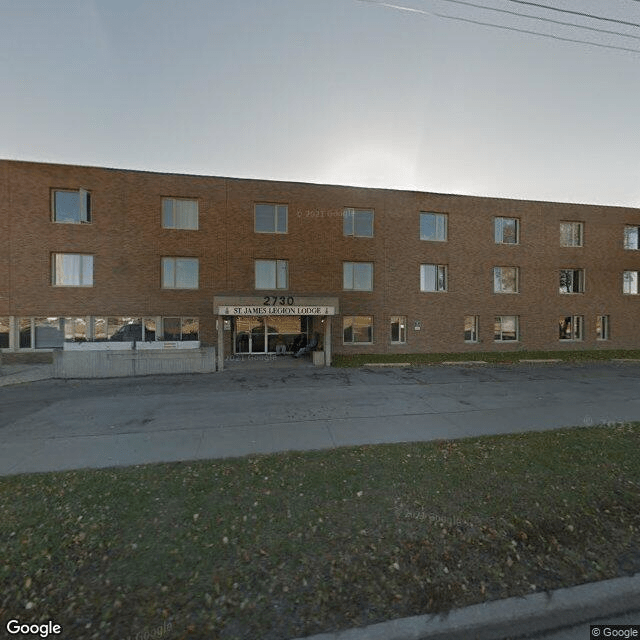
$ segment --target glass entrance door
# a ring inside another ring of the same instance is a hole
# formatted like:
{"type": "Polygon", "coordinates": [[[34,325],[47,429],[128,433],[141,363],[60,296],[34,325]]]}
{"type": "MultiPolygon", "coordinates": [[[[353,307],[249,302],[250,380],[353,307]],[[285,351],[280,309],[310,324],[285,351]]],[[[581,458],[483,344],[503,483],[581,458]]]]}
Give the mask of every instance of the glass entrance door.
{"type": "Polygon", "coordinates": [[[235,322],[236,333],[235,334],[235,353],[265,353],[265,326],[264,319],[260,317],[236,317],[235,322]]]}
{"type": "Polygon", "coordinates": [[[235,338],[234,342],[236,354],[254,354],[275,353],[278,344],[284,344],[287,353],[293,353],[306,344],[308,337],[308,318],[304,316],[277,316],[261,317],[239,316],[235,318],[235,338]]]}

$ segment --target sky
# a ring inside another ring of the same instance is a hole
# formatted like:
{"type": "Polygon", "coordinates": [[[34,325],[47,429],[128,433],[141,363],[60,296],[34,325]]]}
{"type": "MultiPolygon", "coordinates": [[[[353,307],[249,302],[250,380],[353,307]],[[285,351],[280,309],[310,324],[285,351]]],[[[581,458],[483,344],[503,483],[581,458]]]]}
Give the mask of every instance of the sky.
{"type": "Polygon", "coordinates": [[[640,206],[640,0],[540,0],[533,3],[499,0],[254,0],[0,0],[0,158],[232,177],[354,185],[538,200],[640,206]],[[550,19],[618,32],[625,36],[557,24],[550,19]],[[507,11],[544,18],[540,21],[502,12],[507,11]]]}

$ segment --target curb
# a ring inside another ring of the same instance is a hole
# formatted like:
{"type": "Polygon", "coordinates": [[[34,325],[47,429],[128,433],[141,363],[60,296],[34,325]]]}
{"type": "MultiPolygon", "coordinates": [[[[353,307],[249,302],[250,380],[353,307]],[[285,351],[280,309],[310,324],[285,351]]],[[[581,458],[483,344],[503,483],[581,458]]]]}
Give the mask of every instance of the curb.
{"type": "Polygon", "coordinates": [[[0,387],[20,384],[53,378],[53,365],[44,364],[46,365],[36,365],[30,366],[12,373],[4,373],[9,367],[5,365],[0,376],[0,387]]]}
{"type": "Polygon", "coordinates": [[[295,640],[501,640],[505,638],[526,637],[539,633],[552,631],[604,618],[640,610],[640,572],[633,576],[618,578],[519,597],[489,602],[452,610],[448,614],[422,615],[399,619],[363,627],[305,637],[295,640]]]}

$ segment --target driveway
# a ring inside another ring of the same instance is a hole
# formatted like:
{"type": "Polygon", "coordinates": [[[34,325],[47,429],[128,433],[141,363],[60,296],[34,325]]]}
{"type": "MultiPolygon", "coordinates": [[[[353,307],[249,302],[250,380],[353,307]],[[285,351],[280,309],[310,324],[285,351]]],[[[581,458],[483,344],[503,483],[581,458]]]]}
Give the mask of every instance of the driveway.
{"type": "Polygon", "coordinates": [[[396,368],[330,369],[268,367],[246,368],[230,367],[222,373],[104,380],[48,380],[0,388],[0,475],[30,472],[233,456],[277,451],[328,448],[357,444],[427,440],[556,428],[565,426],[640,420],[640,365],[621,362],[600,364],[549,364],[490,366],[435,366],[396,368]]]}

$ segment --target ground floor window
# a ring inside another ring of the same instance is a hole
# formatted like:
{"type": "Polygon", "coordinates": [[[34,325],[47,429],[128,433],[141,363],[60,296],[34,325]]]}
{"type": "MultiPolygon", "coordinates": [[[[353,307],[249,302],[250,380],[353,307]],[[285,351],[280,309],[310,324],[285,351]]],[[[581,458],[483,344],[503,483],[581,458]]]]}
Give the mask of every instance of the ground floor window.
{"type": "Polygon", "coordinates": [[[596,317],[596,335],[598,340],[610,340],[610,317],[607,315],[600,315],[596,317]]]}
{"type": "Polygon", "coordinates": [[[347,316],[343,318],[343,344],[368,344],[373,342],[373,316],[347,316]]]}
{"type": "Polygon", "coordinates": [[[474,343],[478,342],[479,328],[479,316],[465,316],[464,327],[464,338],[465,342],[474,343]]]}
{"type": "Polygon", "coordinates": [[[498,342],[507,341],[517,341],[519,338],[519,320],[518,316],[495,316],[494,323],[494,341],[498,342]]]}
{"type": "Polygon", "coordinates": [[[165,341],[197,341],[199,334],[199,321],[195,318],[173,317],[165,317],[163,320],[163,333],[165,341]]]}
{"type": "Polygon", "coordinates": [[[583,316],[562,316],[559,321],[559,340],[569,340],[578,341],[583,339],[583,316]]]}
{"type": "Polygon", "coordinates": [[[407,320],[406,316],[391,316],[390,320],[391,336],[391,344],[402,344],[406,343],[406,334],[407,320]]]}
{"type": "Polygon", "coordinates": [[[10,332],[9,317],[0,317],[0,348],[9,348],[9,340],[10,332]]]}
{"type": "MultiPolygon", "coordinates": [[[[65,342],[73,343],[92,342],[152,342],[158,339],[169,341],[199,341],[199,319],[190,317],[167,317],[161,319],[165,337],[159,338],[157,331],[157,318],[153,317],[87,316],[79,317],[19,318],[17,324],[19,335],[18,347],[24,349],[62,348],[65,342]]],[[[8,348],[10,330],[8,318],[0,318],[0,348],[8,348]]]]}

